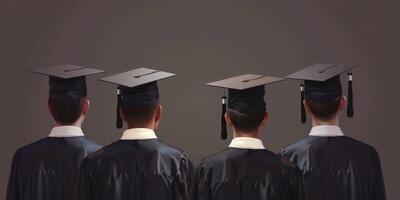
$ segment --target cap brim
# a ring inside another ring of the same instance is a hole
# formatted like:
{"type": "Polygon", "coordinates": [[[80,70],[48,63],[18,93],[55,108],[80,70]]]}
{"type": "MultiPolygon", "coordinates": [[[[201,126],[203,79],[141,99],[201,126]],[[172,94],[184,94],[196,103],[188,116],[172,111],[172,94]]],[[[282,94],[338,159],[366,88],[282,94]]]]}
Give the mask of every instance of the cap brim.
{"type": "Polygon", "coordinates": [[[177,75],[172,73],[146,68],[139,68],[133,70],[113,75],[99,79],[102,81],[117,85],[128,87],[133,87],[141,85],[155,81],[157,81],[171,77],[177,75]]]}
{"type": "Polygon", "coordinates": [[[325,81],[335,76],[340,74],[351,70],[356,67],[358,66],[356,65],[332,64],[318,63],[320,64],[315,64],[311,66],[294,73],[287,76],[286,78],[289,79],[305,80],[316,81],[325,81]]]}
{"type": "Polygon", "coordinates": [[[52,76],[65,79],[73,78],[78,77],[91,75],[100,73],[105,72],[102,70],[75,65],[69,64],[65,64],[67,65],[60,65],[42,68],[38,68],[30,69],[29,72],[48,76],[52,76]]]}
{"type": "Polygon", "coordinates": [[[221,88],[234,89],[241,90],[256,87],[258,86],[271,84],[285,80],[282,78],[269,76],[265,76],[253,74],[245,74],[243,75],[237,76],[217,81],[208,83],[205,84],[208,86],[218,87],[221,88]]]}

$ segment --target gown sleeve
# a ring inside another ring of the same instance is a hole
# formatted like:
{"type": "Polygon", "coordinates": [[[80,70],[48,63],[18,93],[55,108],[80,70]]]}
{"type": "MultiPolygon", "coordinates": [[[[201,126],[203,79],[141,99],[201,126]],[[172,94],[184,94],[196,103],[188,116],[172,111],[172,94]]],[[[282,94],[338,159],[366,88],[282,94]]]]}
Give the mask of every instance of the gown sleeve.
{"type": "Polygon", "coordinates": [[[204,168],[200,164],[196,169],[194,176],[192,191],[192,200],[207,200],[211,199],[211,187],[206,177],[207,177],[204,172],[204,168]]]}
{"type": "Polygon", "coordinates": [[[89,160],[87,159],[86,159],[82,162],[81,167],[81,168],[78,180],[77,193],[76,191],[77,196],[77,200],[90,200],[91,198],[91,191],[92,193],[91,186],[91,180],[89,164],[89,160]]]}
{"type": "Polygon", "coordinates": [[[190,194],[193,177],[193,171],[194,171],[192,162],[188,155],[183,155],[180,161],[180,163],[179,172],[176,178],[177,182],[177,191],[175,192],[177,200],[190,200],[190,194]]]}
{"type": "Polygon", "coordinates": [[[289,199],[298,200],[304,200],[306,199],[305,194],[304,183],[302,174],[300,169],[296,167],[294,171],[294,174],[291,183],[291,187],[292,191],[290,192],[292,195],[293,196],[289,199]]]}
{"type": "Polygon", "coordinates": [[[280,151],[277,155],[284,159],[288,160],[289,162],[290,160],[288,153],[286,149],[282,149],[281,152],[280,151]]]}
{"type": "Polygon", "coordinates": [[[372,149],[372,153],[371,157],[373,169],[373,181],[372,181],[374,185],[373,186],[373,200],[386,200],[386,195],[385,190],[384,181],[382,173],[380,159],[378,154],[376,150],[374,149],[372,149]]]}
{"type": "Polygon", "coordinates": [[[16,200],[20,199],[19,195],[19,191],[18,178],[19,180],[18,174],[20,163],[20,151],[18,150],[14,155],[11,167],[11,172],[9,178],[7,191],[6,200],[16,200]]]}

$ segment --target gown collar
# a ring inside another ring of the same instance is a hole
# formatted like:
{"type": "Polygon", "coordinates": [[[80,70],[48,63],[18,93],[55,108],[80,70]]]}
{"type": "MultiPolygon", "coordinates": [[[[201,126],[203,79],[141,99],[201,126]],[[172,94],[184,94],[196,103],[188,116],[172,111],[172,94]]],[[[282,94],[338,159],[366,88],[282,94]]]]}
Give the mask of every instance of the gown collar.
{"type": "Polygon", "coordinates": [[[309,134],[311,136],[327,137],[331,137],[342,136],[344,135],[340,127],[336,125],[320,125],[318,126],[314,126],[311,130],[309,134]]]}
{"type": "Polygon", "coordinates": [[[229,146],[231,148],[248,149],[265,149],[265,148],[262,141],[261,140],[257,138],[247,137],[235,137],[231,142],[229,146]]]}
{"type": "Polygon", "coordinates": [[[153,139],[157,139],[157,137],[154,131],[150,129],[144,128],[134,128],[125,130],[122,135],[121,140],[140,140],[153,139]]]}
{"type": "Polygon", "coordinates": [[[53,128],[52,127],[51,133],[50,131],[49,137],[75,137],[84,136],[83,132],[81,128],[77,126],[57,126],[53,128]]]}

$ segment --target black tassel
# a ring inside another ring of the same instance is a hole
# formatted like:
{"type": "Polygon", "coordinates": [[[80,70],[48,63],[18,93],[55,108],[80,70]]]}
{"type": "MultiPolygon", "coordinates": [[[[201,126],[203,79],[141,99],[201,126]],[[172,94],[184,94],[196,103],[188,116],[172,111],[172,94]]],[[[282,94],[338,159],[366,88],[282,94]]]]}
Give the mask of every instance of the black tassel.
{"type": "Polygon", "coordinates": [[[304,84],[300,84],[301,94],[301,103],[300,101],[301,107],[301,121],[303,124],[306,123],[306,114],[305,110],[304,103],[303,103],[305,98],[304,89],[304,84]]]}
{"type": "Polygon", "coordinates": [[[350,118],[354,116],[353,103],[353,97],[352,80],[352,74],[350,71],[348,74],[348,99],[347,112],[347,116],[350,118]]]}
{"type": "Polygon", "coordinates": [[[221,100],[222,100],[222,106],[221,123],[221,139],[225,140],[226,138],[227,140],[227,130],[225,117],[226,109],[227,109],[226,100],[227,99],[226,96],[223,96],[221,100]]]}
{"type": "Polygon", "coordinates": [[[117,106],[116,127],[119,129],[123,127],[123,123],[120,115],[120,106],[122,98],[122,94],[121,96],[120,91],[118,88],[117,93],[117,106]]]}

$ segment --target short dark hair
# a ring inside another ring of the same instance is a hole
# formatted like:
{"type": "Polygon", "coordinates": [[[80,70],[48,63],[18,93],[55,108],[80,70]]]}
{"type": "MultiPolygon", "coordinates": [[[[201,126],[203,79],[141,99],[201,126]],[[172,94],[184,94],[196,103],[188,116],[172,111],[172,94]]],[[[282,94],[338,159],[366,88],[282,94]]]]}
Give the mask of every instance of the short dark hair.
{"type": "Polygon", "coordinates": [[[230,119],[233,125],[236,129],[240,131],[247,132],[255,131],[257,130],[264,119],[265,115],[265,112],[258,112],[253,114],[249,114],[241,113],[231,109],[228,109],[227,112],[228,116],[230,119]]]}
{"type": "Polygon", "coordinates": [[[49,96],[48,102],[48,106],[49,104],[50,111],[55,121],[58,123],[66,125],[75,123],[79,118],[80,117],[83,110],[83,105],[85,100],[88,99],[84,96],[76,100],[60,101],[54,98],[50,97],[49,96]]]}
{"type": "Polygon", "coordinates": [[[124,116],[127,121],[128,124],[131,124],[140,125],[148,123],[152,118],[156,109],[159,104],[159,102],[157,102],[149,105],[137,106],[122,106],[120,110],[121,110],[121,112],[124,116]]]}
{"type": "Polygon", "coordinates": [[[341,97],[338,97],[334,99],[329,101],[317,101],[306,98],[306,102],[308,106],[311,113],[316,117],[323,120],[329,120],[333,118],[338,111],[340,105],[341,97]]]}

